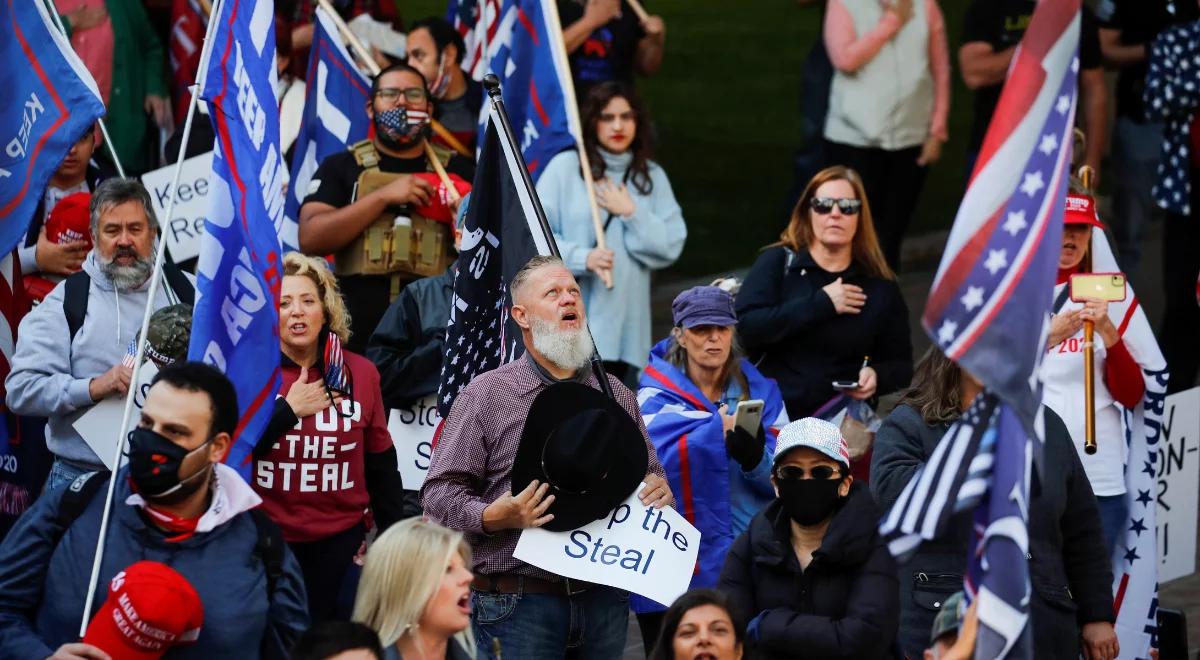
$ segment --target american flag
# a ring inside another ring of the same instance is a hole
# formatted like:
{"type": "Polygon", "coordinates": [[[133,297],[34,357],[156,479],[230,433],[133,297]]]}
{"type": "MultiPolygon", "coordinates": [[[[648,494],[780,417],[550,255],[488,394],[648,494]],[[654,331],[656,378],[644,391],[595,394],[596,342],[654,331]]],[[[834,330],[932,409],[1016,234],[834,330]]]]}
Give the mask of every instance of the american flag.
{"type": "Polygon", "coordinates": [[[16,342],[18,323],[28,309],[17,253],[14,249],[8,256],[0,260],[0,539],[6,534],[10,526],[31,505],[33,484],[28,479],[31,465],[25,465],[26,448],[22,447],[19,421],[17,417],[10,413],[4,400],[6,393],[3,385],[11,369],[11,361],[16,342]]]}
{"type": "Polygon", "coordinates": [[[935,538],[952,512],[976,508],[977,543],[970,555],[964,584],[969,600],[978,600],[979,629],[975,658],[1033,657],[1028,616],[1029,575],[1027,560],[1030,463],[1040,460],[1040,382],[1037,377],[1048,331],[1069,168],[1077,85],[1080,1],[1039,2],[1013,61],[968,188],[959,210],[922,319],[927,332],[947,355],[981,380],[986,389],[960,421],[951,427],[926,465],[915,475],[880,527],[898,557],[915,549],[921,541],[935,538]]]}
{"type": "Polygon", "coordinates": [[[465,50],[461,67],[476,80],[480,80],[488,72],[491,58],[501,45],[502,23],[504,27],[504,32],[511,33],[511,18],[502,22],[502,5],[510,4],[501,0],[450,0],[447,19],[464,38],[465,50]]]}
{"type": "Polygon", "coordinates": [[[350,394],[350,376],[345,364],[345,358],[340,338],[334,332],[328,332],[324,350],[324,381],[326,386],[333,391],[345,394],[350,394]]]}
{"type": "Polygon", "coordinates": [[[489,121],[482,143],[454,276],[454,290],[447,329],[438,398],[439,413],[446,418],[455,397],[476,376],[520,357],[524,351],[519,330],[509,316],[510,300],[508,284],[519,269],[534,255],[557,254],[553,236],[543,229],[537,217],[545,214],[526,176],[524,161],[498,129],[499,110],[489,101],[489,121]]]}

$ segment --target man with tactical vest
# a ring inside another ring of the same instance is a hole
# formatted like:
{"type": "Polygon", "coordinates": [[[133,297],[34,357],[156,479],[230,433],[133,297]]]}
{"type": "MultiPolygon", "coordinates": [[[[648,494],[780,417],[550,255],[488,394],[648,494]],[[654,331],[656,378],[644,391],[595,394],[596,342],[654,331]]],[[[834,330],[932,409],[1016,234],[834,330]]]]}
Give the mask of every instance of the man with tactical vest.
{"type": "Polygon", "coordinates": [[[405,283],[418,277],[442,274],[454,257],[451,225],[428,217],[427,209],[448,202],[452,214],[458,203],[444,198],[445,188],[429,181],[435,167],[429,156],[435,156],[447,173],[468,182],[473,179],[474,165],[467,159],[439,147],[426,147],[434,105],[423,76],[409,65],[398,62],[376,75],[366,110],[373,122],[374,136],[324,160],[314,175],[300,210],[299,242],[302,252],[318,255],[333,254],[340,284],[352,321],[352,336],[347,346],[352,352],[365,353],[367,341],[390,303],[405,283]]]}

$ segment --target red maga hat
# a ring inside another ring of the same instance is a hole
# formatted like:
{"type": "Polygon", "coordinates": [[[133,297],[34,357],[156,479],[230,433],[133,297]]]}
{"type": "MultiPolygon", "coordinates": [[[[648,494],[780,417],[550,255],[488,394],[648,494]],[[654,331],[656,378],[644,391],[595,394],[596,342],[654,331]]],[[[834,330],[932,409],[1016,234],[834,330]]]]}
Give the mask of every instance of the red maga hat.
{"type": "Polygon", "coordinates": [[[144,660],[161,658],[171,647],[197,641],[203,620],[203,606],[195,589],[182,575],[165,564],[151,561],[138,561],[119,573],[111,580],[108,597],[89,625],[82,641],[102,649],[115,659],[144,660]]]}
{"type": "Polygon", "coordinates": [[[91,194],[87,192],[78,192],[65,197],[56,204],[50,214],[45,224],[47,237],[52,243],[62,244],[80,241],[85,241],[91,246],[89,206],[91,199],[91,194]]]}
{"type": "Polygon", "coordinates": [[[1094,199],[1090,196],[1072,193],[1067,195],[1064,217],[1064,225],[1081,224],[1093,226],[1105,230],[1105,225],[1097,218],[1094,199]]]}

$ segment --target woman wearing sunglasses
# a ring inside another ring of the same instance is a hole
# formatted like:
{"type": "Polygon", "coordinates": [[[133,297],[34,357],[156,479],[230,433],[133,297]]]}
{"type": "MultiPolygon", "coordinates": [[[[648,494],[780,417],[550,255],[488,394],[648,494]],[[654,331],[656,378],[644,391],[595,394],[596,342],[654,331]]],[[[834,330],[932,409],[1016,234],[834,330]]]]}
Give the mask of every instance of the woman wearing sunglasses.
{"type": "Polygon", "coordinates": [[[876,529],[881,513],[864,484],[856,483],[849,473],[849,449],[838,428],[831,423],[807,417],[784,426],[777,439],[771,479],[777,499],[753,519],[748,530],[735,541],[722,570],[719,588],[730,596],[736,614],[750,620],[746,636],[753,657],[780,658],[889,658],[898,623],[896,565],[876,529]]]}
{"type": "Polygon", "coordinates": [[[279,526],[303,572],[312,622],[334,618],[343,581],[358,572],[349,570],[366,534],[364,514],[369,505],[380,531],[400,518],[402,491],[395,450],[387,428],[377,369],[368,359],[341,348],[349,336],[350,319],[335,278],[323,259],[291,252],[284,255],[279,314],[282,382],[271,419],[254,451],[253,487],[263,499],[263,508],[279,526]]]}
{"type": "Polygon", "coordinates": [[[906,386],[913,372],[907,308],[895,279],[879,247],[861,180],[855,171],[839,166],[820,171],[806,187],[780,240],[760,253],[736,298],[739,334],[764,375],[778,381],[791,419],[809,416],[842,392],[853,399],[868,401],[906,386]]]}

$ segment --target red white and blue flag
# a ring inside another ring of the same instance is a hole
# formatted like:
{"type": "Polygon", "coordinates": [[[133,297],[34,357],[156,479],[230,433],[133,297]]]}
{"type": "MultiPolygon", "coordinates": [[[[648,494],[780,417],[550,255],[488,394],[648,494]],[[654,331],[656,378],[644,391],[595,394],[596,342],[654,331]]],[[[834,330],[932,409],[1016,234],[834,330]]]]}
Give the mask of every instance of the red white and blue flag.
{"type": "Polygon", "coordinates": [[[232,449],[226,461],[248,478],[250,453],[268,422],[281,380],[279,356],[278,311],[281,274],[279,227],[283,220],[282,161],[279,149],[280,123],[273,92],[276,75],[273,0],[221,0],[211,20],[217,21],[207,55],[202,65],[201,97],[208,102],[215,135],[210,196],[212,204],[205,226],[197,268],[197,295],[188,360],[203,360],[221,369],[234,383],[241,412],[232,449]]]}
{"type": "MultiPolygon", "coordinates": [[[[560,152],[577,146],[576,136],[581,135],[569,67],[563,49],[554,46],[554,41],[562,38],[555,0],[486,0],[482,3],[465,0],[451,3],[450,11],[451,21],[461,26],[468,25],[470,19],[480,20],[480,8],[486,5],[487,35],[486,50],[478,41],[475,48],[485,56],[485,61],[471,72],[479,80],[490,70],[500,78],[504,103],[529,172],[535,182],[550,160],[560,152]]],[[[487,107],[481,111],[479,144],[483,141],[487,118],[487,107]]],[[[468,32],[476,39],[482,38],[485,29],[475,22],[468,32]]],[[[466,50],[471,54],[473,46],[469,43],[466,50]]],[[[464,68],[470,70],[468,61],[464,60],[464,68]]]]}
{"type": "Polygon", "coordinates": [[[190,87],[196,80],[207,22],[207,18],[198,0],[173,0],[171,12],[168,51],[172,82],[172,94],[175,102],[174,109],[174,116],[181,119],[186,116],[191,99],[190,87]]]}
{"type": "Polygon", "coordinates": [[[976,376],[987,389],[943,438],[925,466],[916,473],[882,523],[881,530],[898,558],[913,552],[921,542],[935,538],[955,511],[975,510],[976,546],[969,556],[964,585],[969,601],[977,600],[978,629],[975,658],[1032,658],[1029,620],[1028,509],[1032,465],[1040,459],[1041,436],[1039,369],[1046,341],[1060,246],[1076,101],[1080,15],[1080,0],[1041,1],[1017,50],[931,290],[922,321],[927,332],[946,355],[976,376]]]}
{"type": "Polygon", "coordinates": [[[280,239],[284,246],[294,249],[298,246],[298,222],[299,208],[307,195],[312,177],[323,160],[368,137],[370,121],[363,109],[370,100],[371,81],[360,72],[344,45],[332,20],[321,7],[317,7],[313,24],[313,34],[308,66],[305,105],[299,130],[295,143],[290,172],[290,185],[285,207],[285,227],[280,239]]]}
{"type": "MultiPolygon", "coordinates": [[[[489,70],[490,60],[501,44],[497,39],[501,27],[502,5],[512,4],[503,0],[450,0],[447,19],[464,39],[465,50],[461,67],[476,80],[480,80],[489,70]]],[[[511,23],[506,30],[511,33],[511,23]]]]}

